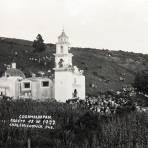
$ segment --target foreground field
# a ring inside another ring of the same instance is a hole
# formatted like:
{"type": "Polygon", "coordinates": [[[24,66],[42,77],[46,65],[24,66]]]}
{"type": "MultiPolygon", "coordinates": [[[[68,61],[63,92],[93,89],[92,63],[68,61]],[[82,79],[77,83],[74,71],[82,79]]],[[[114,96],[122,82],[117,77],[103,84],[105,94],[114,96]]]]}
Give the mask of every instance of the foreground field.
{"type": "Polygon", "coordinates": [[[40,102],[29,100],[20,100],[14,101],[1,99],[0,103],[0,117],[1,121],[0,126],[0,147],[6,148],[10,147],[17,148],[26,148],[28,138],[32,139],[31,140],[31,144],[32,148],[88,148],[144,148],[148,148],[148,114],[146,113],[138,112],[134,109],[130,110],[129,109],[122,111],[122,108],[119,113],[108,115],[102,115],[99,113],[90,111],[85,103],[79,103],[71,105],[64,103],[59,103],[55,101],[51,102],[48,101],[44,102],[40,102]],[[45,129],[23,128],[15,128],[9,126],[9,120],[12,118],[16,118],[20,115],[46,115],[51,116],[55,120],[55,124],[54,129],[45,129]]]}

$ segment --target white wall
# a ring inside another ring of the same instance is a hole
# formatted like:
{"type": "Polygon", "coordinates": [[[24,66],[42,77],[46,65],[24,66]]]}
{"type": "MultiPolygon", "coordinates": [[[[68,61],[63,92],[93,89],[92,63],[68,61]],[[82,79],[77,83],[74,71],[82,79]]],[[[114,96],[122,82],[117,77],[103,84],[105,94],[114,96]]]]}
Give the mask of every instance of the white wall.
{"type": "Polygon", "coordinates": [[[73,93],[75,89],[76,89],[78,93],[78,97],[81,99],[85,99],[85,76],[76,74],[73,74],[73,93]],[[75,81],[76,78],[76,83],[75,81]]]}
{"type": "Polygon", "coordinates": [[[72,72],[68,71],[55,71],[55,99],[59,101],[64,102],[67,100],[72,98],[72,79],[73,81],[72,76],[72,72]]]}
{"type": "Polygon", "coordinates": [[[41,99],[45,100],[43,99],[53,98],[53,91],[52,93],[53,89],[53,84],[52,80],[51,80],[48,78],[37,78],[37,76],[34,80],[30,80],[28,79],[24,80],[21,82],[22,84],[21,83],[22,87],[22,91],[21,89],[22,93],[22,95],[23,97],[25,93],[30,92],[31,94],[31,98],[34,99],[41,99]],[[24,82],[29,82],[31,83],[31,87],[27,89],[23,89],[23,83],[26,83],[24,82]],[[49,86],[43,87],[42,84],[43,81],[47,81],[49,82],[49,86]]]}
{"type": "Polygon", "coordinates": [[[5,77],[1,77],[3,78],[0,78],[0,90],[1,90],[5,93],[3,94],[9,97],[14,97],[12,98],[17,99],[19,95],[19,83],[18,79],[20,79],[20,77],[7,77],[9,78],[5,77]]]}
{"type": "Polygon", "coordinates": [[[73,73],[74,72],[68,71],[60,71],[60,70],[55,72],[55,99],[59,101],[64,102],[68,99],[72,99],[73,97],[73,93],[75,89],[76,89],[78,93],[78,97],[81,99],[85,99],[85,76],[73,73]],[[75,84],[75,80],[76,78],[76,82],[75,84]]]}
{"type": "Polygon", "coordinates": [[[69,46],[66,44],[57,43],[56,46],[56,54],[68,54],[69,46]],[[61,53],[61,46],[63,46],[63,53],[61,53]]]}

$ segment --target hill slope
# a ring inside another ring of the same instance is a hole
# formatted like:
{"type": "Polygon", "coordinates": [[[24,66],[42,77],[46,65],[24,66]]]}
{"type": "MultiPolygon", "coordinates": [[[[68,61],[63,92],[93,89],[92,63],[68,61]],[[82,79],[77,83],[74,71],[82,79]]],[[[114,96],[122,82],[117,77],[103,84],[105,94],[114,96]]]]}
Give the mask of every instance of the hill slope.
{"type": "MultiPolygon", "coordinates": [[[[77,48],[73,47],[70,51],[74,54],[73,61],[73,65],[77,65],[81,69],[83,69],[86,77],[86,90],[87,94],[97,95],[97,93],[102,92],[109,90],[118,90],[126,86],[128,86],[134,81],[135,73],[144,69],[148,68],[148,55],[139,54],[135,53],[119,51],[114,51],[104,50],[85,48],[77,48]]],[[[33,52],[32,43],[31,41],[21,40],[18,39],[0,38],[0,74],[5,70],[4,64],[10,64],[14,59],[17,64],[17,68],[21,69],[28,77],[32,73],[37,73],[41,71],[47,72],[50,68],[52,74],[52,69],[54,66],[54,58],[53,53],[55,53],[55,44],[47,44],[47,48],[45,52],[37,53],[33,52]]]]}

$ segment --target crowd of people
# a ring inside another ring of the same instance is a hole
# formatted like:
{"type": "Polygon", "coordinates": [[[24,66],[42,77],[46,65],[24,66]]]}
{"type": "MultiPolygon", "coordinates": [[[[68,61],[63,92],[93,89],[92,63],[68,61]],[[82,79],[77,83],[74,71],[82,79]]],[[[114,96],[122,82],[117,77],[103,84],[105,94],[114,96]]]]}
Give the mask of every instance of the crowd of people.
{"type": "Polygon", "coordinates": [[[117,109],[122,109],[120,108],[130,105],[128,106],[132,105],[131,106],[133,105],[132,99],[135,95],[134,90],[130,89],[132,90],[123,89],[122,91],[113,92],[109,92],[102,94],[98,95],[97,97],[87,96],[86,99],[86,105],[90,110],[101,113],[102,114],[114,114],[119,110],[117,109]]]}
{"type": "Polygon", "coordinates": [[[85,105],[85,107],[92,111],[97,112],[103,115],[108,115],[117,113],[120,109],[124,109],[129,108],[127,109],[137,108],[137,105],[135,99],[136,94],[133,88],[132,87],[130,88],[124,88],[120,91],[116,91],[116,92],[113,91],[109,92],[101,93],[97,96],[86,96],[86,97],[85,101],[78,98],[70,99],[66,101],[66,103],[71,104],[72,104],[74,108],[75,106],[76,108],[77,104],[85,105]]]}

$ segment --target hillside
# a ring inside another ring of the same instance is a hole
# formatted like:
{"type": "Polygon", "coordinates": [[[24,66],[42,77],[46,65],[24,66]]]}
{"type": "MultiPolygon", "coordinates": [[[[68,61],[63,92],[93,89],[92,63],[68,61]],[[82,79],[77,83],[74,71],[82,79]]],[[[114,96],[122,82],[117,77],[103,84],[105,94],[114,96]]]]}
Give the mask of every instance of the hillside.
{"type": "MultiPolygon", "coordinates": [[[[74,56],[73,59],[73,65],[77,65],[81,69],[83,69],[86,77],[86,90],[87,94],[96,95],[100,92],[103,92],[109,90],[118,90],[123,87],[131,85],[133,83],[135,75],[138,71],[148,68],[148,55],[141,54],[128,52],[118,51],[103,50],[97,49],[84,48],[80,48],[72,47],[71,50],[74,56]]],[[[47,44],[47,48],[46,51],[38,53],[33,52],[32,43],[31,41],[16,39],[4,38],[0,38],[0,75],[5,70],[4,64],[10,64],[14,59],[17,64],[17,68],[21,69],[28,77],[32,73],[38,73],[39,71],[43,71],[47,73],[48,70],[51,70],[51,74],[53,73],[52,69],[54,66],[54,57],[53,53],[55,52],[55,44],[47,44]]]]}

